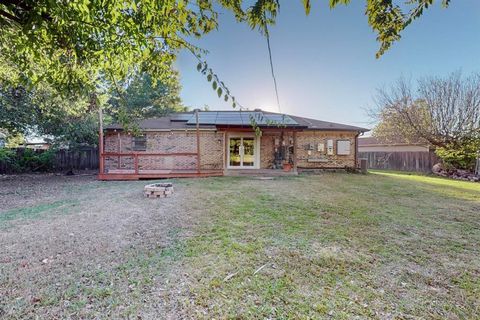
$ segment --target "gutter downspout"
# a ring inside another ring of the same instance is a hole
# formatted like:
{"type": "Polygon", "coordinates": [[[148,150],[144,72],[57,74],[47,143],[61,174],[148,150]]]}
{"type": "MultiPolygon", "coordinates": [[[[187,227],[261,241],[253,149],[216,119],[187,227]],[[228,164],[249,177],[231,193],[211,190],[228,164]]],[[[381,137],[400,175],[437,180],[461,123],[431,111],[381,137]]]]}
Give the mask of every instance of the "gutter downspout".
{"type": "Polygon", "coordinates": [[[355,156],[354,154],[355,162],[355,169],[358,169],[359,168],[358,155],[358,138],[360,134],[360,132],[358,132],[355,136],[355,156]]]}

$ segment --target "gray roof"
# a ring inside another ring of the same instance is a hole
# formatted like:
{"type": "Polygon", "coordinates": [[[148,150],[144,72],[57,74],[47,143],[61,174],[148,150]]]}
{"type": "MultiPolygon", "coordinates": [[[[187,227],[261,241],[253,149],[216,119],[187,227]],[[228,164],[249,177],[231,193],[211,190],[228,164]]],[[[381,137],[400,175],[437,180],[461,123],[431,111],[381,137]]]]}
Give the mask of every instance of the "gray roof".
{"type": "MultiPolygon", "coordinates": [[[[261,128],[285,127],[312,130],[335,130],[364,132],[369,131],[369,129],[337,123],[323,121],[284,114],[262,111],[258,109],[254,111],[199,111],[199,124],[202,129],[215,129],[218,127],[248,127],[252,126],[252,120],[261,128]]],[[[137,123],[139,129],[148,130],[172,130],[185,129],[195,127],[196,123],[195,111],[176,113],[161,118],[147,119],[142,120],[137,123]]],[[[107,125],[105,129],[123,129],[120,124],[107,125]]]]}

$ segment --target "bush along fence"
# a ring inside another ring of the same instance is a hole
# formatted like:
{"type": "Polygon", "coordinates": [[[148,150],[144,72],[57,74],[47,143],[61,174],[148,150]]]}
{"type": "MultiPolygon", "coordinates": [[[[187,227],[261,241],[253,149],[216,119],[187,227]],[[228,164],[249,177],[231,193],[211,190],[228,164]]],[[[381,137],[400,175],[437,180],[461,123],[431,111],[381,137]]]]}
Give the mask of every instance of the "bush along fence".
{"type": "Polygon", "coordinates": [[[442,162],[433,151],[429,152],[359,152],[359,159],[363,158],[367,159],[368,164],[368,168],[377,169],[383,169],[403,171],[412,171],[428,173],[432,172],[432,167],[437,163],[442,162]]]}
{"type": "Polygon", "coordinates": [[[74,150],[59,149],[43,150],[36,150],[20,148],[14,149],[0,148],[0,174],[7,174],[33,172],[56,172],[74,170],[97,170],[99,165],[98,149],[95,147],[84,147],[74,150]]]}

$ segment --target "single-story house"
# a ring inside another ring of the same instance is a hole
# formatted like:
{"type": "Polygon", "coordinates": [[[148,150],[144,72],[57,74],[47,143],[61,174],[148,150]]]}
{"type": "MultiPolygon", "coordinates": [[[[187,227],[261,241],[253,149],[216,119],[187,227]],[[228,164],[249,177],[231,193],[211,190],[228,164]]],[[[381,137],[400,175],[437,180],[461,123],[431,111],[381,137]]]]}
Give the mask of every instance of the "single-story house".
{"type": "Polygon", "coordinates": [[[339,169],[354,168],[358,167],[357,156],[358,136],[369,130],[364,128],[290,115],[268,112],[257,109],[253,111],[199,111],[175,113],[161,118],[146,119],[136,124],[141,134],[133,134],[124,130],[120,124],[114,124],[106,127],[100,142],[101,150],[100,173],[99,178],[105,180],[173,177],[218,176],[246,172],[256,173],[267,170],[289,170],[293,173],[303,170],[314,169],[339,169]]]}

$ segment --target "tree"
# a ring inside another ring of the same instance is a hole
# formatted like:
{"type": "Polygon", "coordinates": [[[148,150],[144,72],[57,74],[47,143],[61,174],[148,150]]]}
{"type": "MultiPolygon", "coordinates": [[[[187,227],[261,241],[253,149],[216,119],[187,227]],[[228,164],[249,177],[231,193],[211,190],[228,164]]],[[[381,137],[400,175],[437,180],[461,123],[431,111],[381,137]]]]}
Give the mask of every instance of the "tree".
{"type": "Polygon", "coordinates": [[[180,96],[180,92],[181,88],[178,77],[178,72],[172,70],[172,79],[166,82],[159,81],[154,82],[151,76],[146,73],[139,74],[128,83],[125,90],[121,92],[114,90],[110,101],[111,107],[106,111],[113,116],[114,121],[122,121],[125,116],[135,119],[161,117],[173,112],[187,111],[182,104],[180,96]],[[123,104],[124,108],[121,107],[123,104]]]}
{"type": "MultiPolygon", "coordinates": [[[[252,27],[266,33],[268,24],[274,24],[280,5],[279,0],[257,0],[247,7],[243,0],[195,0],[191,2],[183,0],[155,1],[126,0],[122,1],[84,0],[71,1],[27,0],[0,0],[0,78],[15,86],[21,84],[27,88],[35,87],[44,81],[64,95],[90,97],[102,92],[105,78],[113,84],[125,82],[138,72],[147,72],[153,79],[166,81],[170,78],[172,64],[180,50],[189,50],[201,61],[204,51],[192,45],[188,40],[192,37],[201,37],[218,27],[218,8],[222,7],[234,13],[236,20],[246,22],[252,27]]],[[[366,13],[369,23],[378,35],[377,39],[381,43],[378,56],[384,53],[400,36],[400,32],[432,4],[434,0],[407,0],[402,7],[392,0],[366,0],[366,13]]],[[[221,81],[215,81],[218,95],[235,102],[229,91],[221,81]]],[[[347,3],[351,0],[330,0],[331,7],[347,3]]],[[[214,77],[213,71],[206,66],[200,68],[207,76],[214,77]]],[[[310,0],[302,0],[307,15],[311,6],[310,0]]],[[[443,5],[448,5],[449,0],[442,0],[443,5]]]]}
{"type": "MultiPolygon", "coordinates": [[[[84,145],[95,145],[98,140],[98,121],[96,113],[88,112],[89,102],[84,99],[73,100],[64,98],[55,94],[55,91],[44,87],[33,90],[28,90],[22,87],[0,87],[0,128],[6,130],[12,134],[21,134],[26,135],[33,134],[45,136],[51,136],[54,144],[73,148],[84,145]]],[[[136,119],[158,117],[177,111],[184,111],[179,94],[181,89],[178,78],[178,73],[172,71],[172,79],[165,83],[158,81],[154,83],[148,74],[142,74],[121,86],[120,91],[114,90],[111,94],[96,97],[105,108],[106,122],[119,121],[124,123],[131,122],[136,119]]]]}
{"type": "MultiPolygon", "coordinates": [[[[84,99],[68,99],[57,95],[55,90],[44,87],[28,90],[22,86],[14,87],[10,87],[0,86],[0,128],[7,131],[10,136],[20,135],[21,136],[27,136],[31,134],[54,137],[52,142],[73,147],[78,145],[91,144],[95,144],[97,140],[98,120],[95,116],[88,112],[89,102],[84,99]],[[76,113],[71,111],[76,109],[76,113]]],[[[100,96],[99,99],[105,100],[105,96],[100,96]]]]}
{"type": "Polygon", "coordinates": [[[371,113],[378,123],[374,130],[374,135],[388,141],[394,141],[425,142],[437,148],[437,154],[453,164],[453,159],[461,155],[464,159],[455,163],[463,167],[470,167],[480,147],[480,74],[476,73],[464,78],[459,71],[444,77],[426,77],[418,81],[414,90],[411,83],[403,79],[398,80],[390,89],[379,90],[377,97],[377,105],[371,113]]]}

